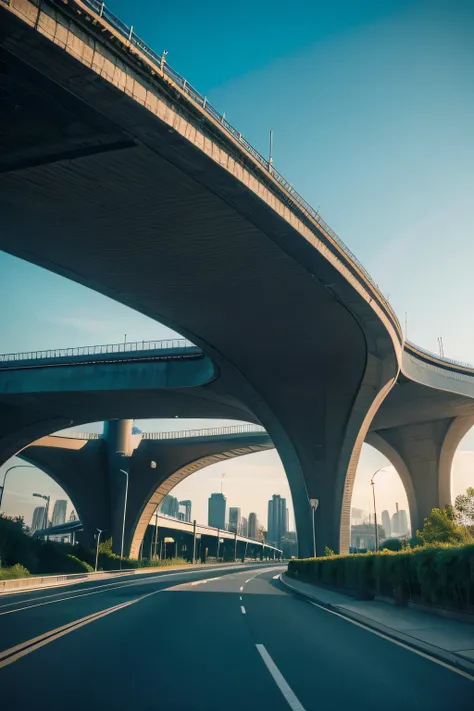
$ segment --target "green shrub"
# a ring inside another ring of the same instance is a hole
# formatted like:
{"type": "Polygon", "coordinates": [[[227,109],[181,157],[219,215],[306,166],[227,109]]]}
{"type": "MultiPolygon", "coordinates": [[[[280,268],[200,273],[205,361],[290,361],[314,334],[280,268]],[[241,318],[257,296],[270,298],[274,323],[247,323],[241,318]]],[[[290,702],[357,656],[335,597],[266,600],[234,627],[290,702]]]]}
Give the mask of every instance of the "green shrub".
{"type": "Polygon", "coordinates": [[[3,580],[26,577],[30,575],[30,572],[26,568],[19,564],[14,565],[6,568],[0,568],[0,580],[3,580]]]}
{"type": "Polygon", "coordinates": [[[392,597],[401,602],[409,600],[461,610],[470,610],[474,604],[474,544],[455,547],[448,544],[439,543],[428,546],[402,549],[400,552],[385,550],[375,553],[324,557],[313,559],[297,559],[289,561],[287,574],[313,583],[326,585],[351,591],[361,596],[382,595],[392,597]]]}
{"type": "Polygon", "coordinates": [[[400,551],[402,548],[402,541],[398,538],[393,538],[385,541],[381,544],[380,549],[381,550],[400,551]]]}

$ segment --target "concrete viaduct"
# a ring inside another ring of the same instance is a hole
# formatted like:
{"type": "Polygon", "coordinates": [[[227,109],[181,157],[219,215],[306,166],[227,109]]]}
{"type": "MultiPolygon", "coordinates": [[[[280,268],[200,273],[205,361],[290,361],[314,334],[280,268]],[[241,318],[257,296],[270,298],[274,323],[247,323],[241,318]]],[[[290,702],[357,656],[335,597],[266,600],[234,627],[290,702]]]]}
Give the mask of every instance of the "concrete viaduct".
{"type": "Polygon", "coordinates": [[[83,434],[83,438],[63,436],[46,436],[23,450],[19,456],[43,470],[62,486],[73,502],[83,526],[87,542],[91,541],[97,527],[106,532],[107,537],[112,536],[115,550],[120,551],[125,497],[126,477],[123,471],[128,472],[127,508],[123,549],[133,557],[137,557],[145,533],[155,511],[167,493],[186,477],[211,464],[272,448],[273,444],[265,431],[251,424],[197,431],[132,435],[132,420],[113,420],[105,423],[103,437],[93,437],[83,434]]]}
{"type": "Polygon", "coordinates": [[[103,379],[91,397],[70,379],[59,388],[39,386],[35,374],[25,389],[17,378],[14,390],[2,389],[1,401],[12,417],[6,441],[0,443],[1,456],[10,455],[41,435],[69,425],[82,419],[97,399],[97,413],[90,420],[167,415],[176,402],[187,417],[231,417],[263,425],[280,454],[292,492],[301,556],[312,552],[312,523],[308,497],[319,498],[318,525],[320,545],[348,551],[351,495],[359,453],[365,438],[380,449],[395,463],[406,485],[413,522],[431,504],[448,495],[445,476],[456,444],[472,422],[472,369],[444,361],[405,343],[397,317],[366,271],[333,231],[268,162],[191,86],[98,2],[78,0],[68,2],[13,0],[0,7],[0,57],[3,69],[4,98],[0,126],[7,148],[0,157],[1,249],[88,286],[180,332],[202,351],[184,380],[173,380],[176,362],[161,363],[175,387],[165,387],[167,375],[154,380],[143,363],[129,363],[128,376],[142,376],[143,415],[133,408],[132,389],[107,388],[103,369],[119,367],[114,363],[82,365],[103,379]],[[76,393],[69,417],[65,416],[71,391],[76,393]]]}

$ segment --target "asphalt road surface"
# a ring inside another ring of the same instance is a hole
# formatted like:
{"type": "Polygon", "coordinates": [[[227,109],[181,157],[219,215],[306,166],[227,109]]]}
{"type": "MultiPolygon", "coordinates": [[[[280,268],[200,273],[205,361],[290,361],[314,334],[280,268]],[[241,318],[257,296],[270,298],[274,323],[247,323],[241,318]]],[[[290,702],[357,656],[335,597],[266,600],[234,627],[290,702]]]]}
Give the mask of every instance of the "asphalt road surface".
{"type": "Polygon", "coordinates": [[[287,592],[277,578],[282,566],[262,565],[164,573],[106,581],[0,597],[0,701],[1,709],[81,711],[100,709],[154,711],[290,711],[438,711],[472,711],[474,707],[474,680],[375,634],[287,592]]]}

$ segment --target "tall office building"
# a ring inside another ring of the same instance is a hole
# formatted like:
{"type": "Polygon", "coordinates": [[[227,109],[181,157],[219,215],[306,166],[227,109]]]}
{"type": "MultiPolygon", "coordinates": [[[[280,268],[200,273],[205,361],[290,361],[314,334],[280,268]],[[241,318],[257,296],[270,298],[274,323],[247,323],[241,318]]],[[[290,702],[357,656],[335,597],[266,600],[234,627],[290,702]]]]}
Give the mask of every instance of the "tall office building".
{"type": "Polygon", "coordinates": [[[69,519],[70,522],[78,520],[78,517],[75,510],[72,510],[70,514],[69,519]]]}
{"type": "Polygon", "coordinates": [[[66,519],[66,515],[67,501],[59,499],[55,501],[52,517],[52,526],[64,524],[66,519]]]}
{"type": "Polygon", "coordinates": [[[287,529],[287,516],[286,499],[281,497],[280,495],[273,495],[271,500],[268,503],[268,527],[267,540],[278,546],[280,546],[282,538],[285,536],[287,529]]]}
{"type": "Polygon", "coordinates": [[[241,525],[241,509],[237,507],[229,507],[229,525],[228,530],[235,533],[239,534],[241,525]]]}
{"type": "Polygon", "coordinates": [[[390,515],[388,511],[389,510],[385,510],[383,511],[382,512],[382,526],[384,530],[386,538],[390,538],[391,536],[391,524],[390,515]]]}
{"type": "Polygon", "coordinates": [[[213,493],[208,500],[208,524],[209,526],[221,529],[225,529],[226,505],[226,497],[221,493],[213,493]]]}
{"type": "Polygon", "coordinates": [[[177,498],[170,495],[165,495],[165,496],[161,503],[160,508],[160,513],[169,516],[176,518],[179,518],[179,503],[177,498]]]}
{"type": "Polygon", "coordinates": [[[186,522],[191,522],[191,516],[192,504],[191,500],[185,500],[179,502],[180,512],[180,514],[183,514],[183,520],[186,522]]]}
{"type": "Polygon", "coordinates": [[[258,521],[257,516],[255,512],[250,512],[248,519],[248,537],[257,540],[258,525],[258,521]]]}
{"type": "Polygon", "coordinates": [[[407,536],[409,531],[408,526],[407,514],[406,510],[400,510],[398,514],[399,532],[400,537],[401,536],[407,536]]]}
{"type": "Polygon", "coordinates": [[[31,527],[31,532],[32,534],[39,530],[45,528],[45,518],[46,508],[43,506],[39,506],[34,509],[31,527]]]}
{"type": "Polygon", "coordinates": [[[248,520],[246,517],[242,517],[241,522],[240,531],[240,535],[247,537],[248,535],[248,520]]]}

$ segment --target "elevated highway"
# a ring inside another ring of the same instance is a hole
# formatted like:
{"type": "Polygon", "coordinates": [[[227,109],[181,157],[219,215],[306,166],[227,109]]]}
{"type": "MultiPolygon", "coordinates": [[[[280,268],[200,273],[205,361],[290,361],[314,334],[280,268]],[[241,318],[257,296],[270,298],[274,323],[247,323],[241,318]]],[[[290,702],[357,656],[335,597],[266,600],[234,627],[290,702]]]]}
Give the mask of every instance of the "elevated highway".
{"type": "MultiPolygon", "coordinates": [[[[432,398],[432,390],[440,390],[438,416],[449,400],[449,429],[461,415],[469,418],[468,398],[452,366],[426,363],[423,356],[403,353],[403,336],[395,313],[365,270],[328,225],[207,101],[99,3],[74,0],[66,4],[47,0],[39,6],[27,0],[13,0],[0,8],[0,55],[5,77],[5,101],[0,126],[11,148],[0,157],[0,248],[107,295],[175,329],[203,351],[214,367],[213,378],[190,388],[161,389],[142,393],[144,415],[125,397],[78,397],[77,419],[64,417],[66,398],[50,392],[41,405],[39,390],[29,394],[34,417],[24,421],[13,400],[9,401],[10,412],[18,416],[20,439],[12,431],[1,450],[11,453],[43,433],[83,421],[94,398],[101,412],[88,420],[116,417],[168,416],[176,397],[186,416],[236,417],[263,425],[279,452],[291,487],[301,555],[312,552],[312,523],[308,497],[319,498],[318,521],[320,545],[343,551],[348,549],[351,494],[360,448],[372,426],[387,429],[413,423],[413,407],[403,423],[403,389],[409,401],[432,398]],[[382,403],[391,395],[399,421],[383,419],[382,403]],[[414,366],[411,357],[426,364],[414,366]]],[[[420,438],[438,437],[435,450],[415,453],[429,457],[430,483],[438,479],[439,433],[423,433],[420,438]]],[[[392,439],[390,446],[412,473],[408,449],[392,439]]]]}
{"type": "Polygon", "coordinates": [[[44,437],[23,450],[19,455],[26,461],[42,469],[61,485],[71,499],[83,525],[85,542],[91,543],[97,527],[112,537],[115,551],[120,553],[125,499],[127,500],[124,540],[124,551],[137,558],[148,525],[156,509],[170,490],[190,475],[209,465],[272,448],[273,444],[263,428],[251,425],[170,432],[132,434],[132,420],[115,420],[105,423],[103,437],[81,433],[71,436],[66,435],[44,437]]]}

